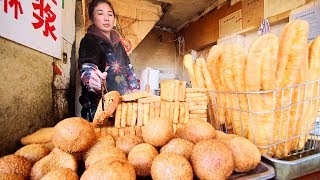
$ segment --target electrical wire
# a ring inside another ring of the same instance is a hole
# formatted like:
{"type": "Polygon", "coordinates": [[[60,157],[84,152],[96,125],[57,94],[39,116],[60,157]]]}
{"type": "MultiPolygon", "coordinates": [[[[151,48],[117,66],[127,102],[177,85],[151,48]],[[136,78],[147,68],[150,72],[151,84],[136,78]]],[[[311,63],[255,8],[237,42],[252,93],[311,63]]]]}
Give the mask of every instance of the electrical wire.
{"type": "MultiPolygon", "coordinates": [[[[183,72],[181,77],[179,74],[180,73],[178,73],[181,67],[180,67],[180,63],[181,57],[185,55],[185,41],[183,36],[178,36],[177,38],[172,40],[166,41],[160,41],[163,43],[170,43],[177,42],[177,49],[176,53],[177,52],[174,59],[175,67],[174,69],[175,73],[180,77],[178,77],[180,80],[183,79],[183,72]]],[[[181,66],[183,67],[182,70],[184,73],[184,66],[181,66]]]]}
{"type": "MultiPolygon", "coordinates": [[[[175,56],[175,70],[176,74],[180,74],[177,72],[179,72],[180,68],[180,62],[179,62],[181,58],[181,54],[183,57],[185,53],[185,41],[183,36],[180,36],[175,39],[170,41],[166,41],[169,42],[174,42],[178,41],[178,56],[179,57],[175,56]]],[[[183,72],[181,77],[180,75],[179,78],[180,80],[183,79],[184,74],[183,72]]],[[[184,73],[184,68],[182,70],[184,73]]]]}

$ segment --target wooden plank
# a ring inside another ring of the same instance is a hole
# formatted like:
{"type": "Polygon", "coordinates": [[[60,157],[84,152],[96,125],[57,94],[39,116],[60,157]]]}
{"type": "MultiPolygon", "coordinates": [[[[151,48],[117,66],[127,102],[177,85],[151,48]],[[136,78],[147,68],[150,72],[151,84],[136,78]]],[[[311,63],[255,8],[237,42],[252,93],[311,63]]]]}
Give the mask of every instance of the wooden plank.
{"type": "Polygon", "coordinates": [[[243,28],[246,28],[250,26],[261,22],[264,18],[264,0],[243,0],[242,5],[242,10],[243,24],[243,28]]]}
{"type": "MultiPolygon", "coordinates": [[[[218,31],[219,20],[227,15],[232,13],[242,8],[242,3],[246,2],[244,0],[241,2],[237,3],[231,7],[227,4],[216,10],[211,11],[206,15],[202,17],[198,20],[192,23],[188,26],[181,30],[180,35],[184,36],[185,40],[185,47],[187,52],[191,49],[197,50],[201,49],[209,44],[215,43],[219,38],[219,29],[218,31]]],[[[301,6],[305,4],[307,0],[265,0],[264,3],[264,9],[272,9],[272,7],[277,6],[275,15],[269,15],[264,12],[264,18],[268,18],[271,25],[276,24],[283,21],[287,22],[292,8],[301,6]],[[282,3],[286,3],[285,8],[281,7],[282,3]],[[273,4],[274,1],[277,5],[273,4]],[[286,8],[288,10],[282,10],[286,8]],[[289,10],[288,6],[291,7],[289,10]],[[267,2],[267,7],[265,4],[267,2]]],[[[243,34],[253,31],[256,31],[260,26],[261,22],[257,21],[250,25],[249,25],[236,33],[243,34]]],[[[244,11],[242,14],[244,15],[244,11]]],[[[255,1],[261,1],[257,0],[255,1]]]]}
{"type": "Polygon", "coordinates": [[[234,12],[231,14],[219,20],[219,37],[223,37],[227,35],[231,34],[238,31],[242,30],[242,15],[241,10],[237,10],[239,11],[234,12]]]}
{"type": "Polygon", "coordinates": [[[268,18],[269,17],[274,16],[292,9],[303,5],[306,4],[306,0],[265,0],[264,3],[264,18],[268,18]]]}
{"type": "Polygon", "coordinates": [[[219,28],[217,28],[219,25],[219,20],[224,17],[240,9],[241,9],[241,2],[240,2],[230,7],[228,3],[227,3],[218,9],[210,12],[206,15],[202,17],[198,20],[192,23],[188,26],[181,30],[181,35],[184,36],[185,40],[185,44],[186,52],[191,49],[199,49],[209,44],[211,44],[215,42],[219,39],[219,28]]]}
{"type": "MultiPolygon", "coordinates": [[[[270,17],[268,19],[271,26],[279,23],[286,22],[284,23],[289,22],[289,18],[291,11],[291,10],[284,12],[278,15],[270,17]]],[[[260,26],[260,23],[256,23],[256,24],[250,26],[246,28],[241,30],[242,31],[236,32],[239,34],[245,34],[258,30],[260,26]]]]}

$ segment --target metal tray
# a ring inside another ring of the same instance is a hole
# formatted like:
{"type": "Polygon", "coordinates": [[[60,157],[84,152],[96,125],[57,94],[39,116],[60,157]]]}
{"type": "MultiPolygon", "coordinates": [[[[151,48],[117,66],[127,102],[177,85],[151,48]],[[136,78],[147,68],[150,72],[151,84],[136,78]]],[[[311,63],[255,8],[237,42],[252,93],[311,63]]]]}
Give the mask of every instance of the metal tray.
{"type": "MultiPolygon", "coordinates": [[[[274,177],[275,176],[275,172],[273,167],[261,161],[257,167],[253,170],[249,172],[243,173],[238,173],[234,172],[229,178],[231,180],[255,180],[270,179],[274,177]]],[[[152,180],[151,176],[145,177],[143,177],[137,176],[137,180],[152,180]]],[[[198,179],[195,175],[193,179],[196,180],[198,179]]]]}
{"type": "Polygon", "coordinates": [[[249,172],[243,173],[238,173],[234,172],[229,178],[231,180],[255,180],[270,179],[274,177],[275,176],[275,172],[273,167],[269,165],[268,164],[261,161],[257,167],[253,170],[249,172]]]}
{"type": "MultiPolygon", "coordinates": [[[[284,160],[280,160],[264,156],[263,155],[263,159],[274,167],[276,173],[275,178],[280,180],[285,179],[291,179],[300,177],[309,174],[319,171],[320,171],[320,147],[318,147],[314,150],[310,151],[297,155],[292,156],[289,158],[284,160]]],[[[320,142],[318,142],[319,146],[320,142]]]]}

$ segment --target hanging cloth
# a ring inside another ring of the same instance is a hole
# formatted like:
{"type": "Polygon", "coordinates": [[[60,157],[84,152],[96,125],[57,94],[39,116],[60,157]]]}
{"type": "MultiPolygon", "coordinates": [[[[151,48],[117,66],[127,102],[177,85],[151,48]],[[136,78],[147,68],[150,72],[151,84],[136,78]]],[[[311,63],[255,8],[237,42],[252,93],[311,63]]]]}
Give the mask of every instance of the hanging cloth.
{"type": "Polygon", "coordinates": [[[258,30],[258,34],[262,35],[266,34],[270,32],[270,25],[268,19],[264,19],[261,23],[260,28],[258,30]]]}

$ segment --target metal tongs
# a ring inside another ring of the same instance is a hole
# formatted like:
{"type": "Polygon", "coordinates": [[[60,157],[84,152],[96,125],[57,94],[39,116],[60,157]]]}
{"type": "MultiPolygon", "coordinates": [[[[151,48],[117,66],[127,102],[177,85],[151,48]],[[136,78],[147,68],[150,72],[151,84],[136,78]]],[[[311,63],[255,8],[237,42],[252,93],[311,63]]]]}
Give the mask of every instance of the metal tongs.
{"type": "Polygon", "coordinates": [[[106,85],[106,80],[105,80],[101,78],[100,77],[101,83],[101,92],[102,98],[101,96],[102,100],[102,109],[104,112],[105,108],[104,109],[105,102],[104,96],[108,91],[106,85]]]}

